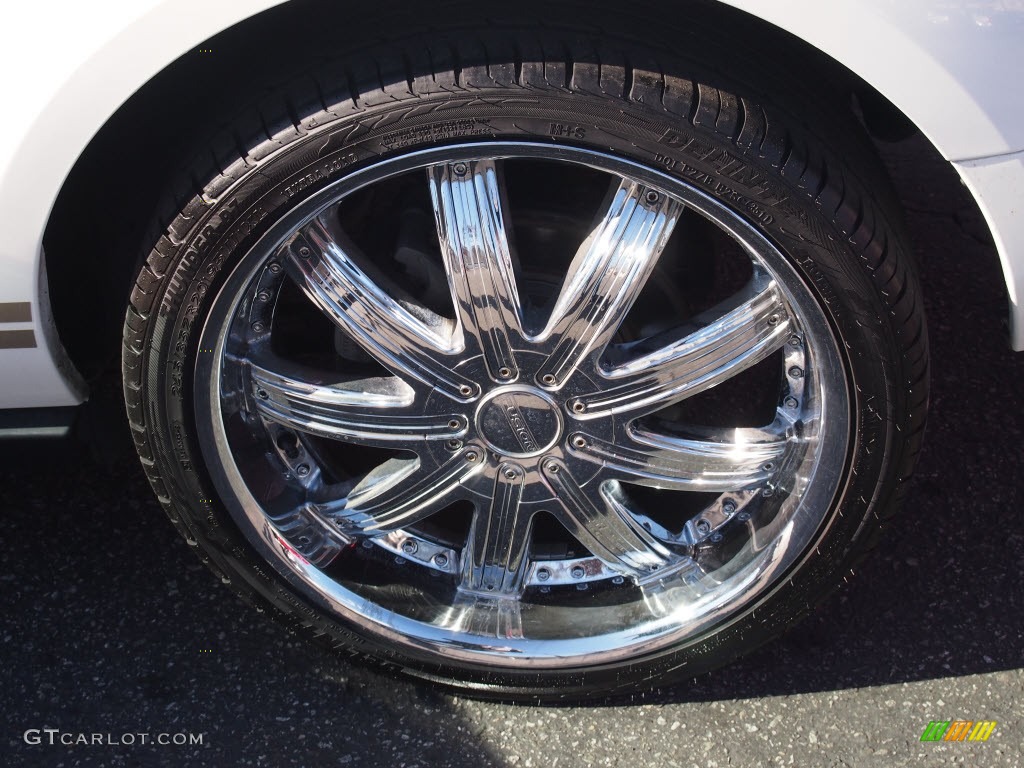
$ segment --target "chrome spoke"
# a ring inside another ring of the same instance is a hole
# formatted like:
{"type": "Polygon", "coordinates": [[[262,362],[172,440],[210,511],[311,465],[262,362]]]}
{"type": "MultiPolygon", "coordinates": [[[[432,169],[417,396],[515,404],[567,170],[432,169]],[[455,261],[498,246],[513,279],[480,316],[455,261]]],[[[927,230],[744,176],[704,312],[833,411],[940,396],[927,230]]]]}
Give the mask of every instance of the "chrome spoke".
{"type": "Polygon", "coordinates": [[[320,515],[316,505],[304,504],[281,515],[267,519],[268,528],[271,524],[278,535],[271,535],[271,530],[267,531],[266,541],[297,553],[309,562],[319,568],[324,568],[334,561],[349,542],[349,537],[334,528],[327,519],[320,515]]]}
{"type": "Polygon", "coordinates": [[[687,557],[682,559],[669,578],[650,581],[641,587],[644,604],[653,616],[662,617],[671,614],[682,599],[692,603],[704,598],[713,591],[713,587],[705,580],[707,575],[703,568],[695,561],[687,557]]]}
{"type": "Polygon", "coordinates": [[[432,166],[428,170],[430,190],[441,249],[447,272],[453,301],[463,333],[471,338],[473,346],[482,352],[489,375],[494,381],[511,381],[519,375],[513,349],[522,336],[520,308],[507,234],[500,178],[494,160],[482,160],[432,166]]]}
{"type": "Polygon", "coordinates": [[[791,322],[781,295],[773,280],[768,285],[711,323],[677,341],[603,372],[610,385],[596,392],[578,397],[579,411],[587,418],[626,412],[637,415],[654,411],[707,390],[765,359],[783,346],[791,330],[791,322]]]}
{"type": "Polygon", "coordinates": [[[419,445],[424,441],[454,440],[464,433],[468,422],[464,416],[454,413],[425,415],[412,410],[413,392],[397,378],[362,379],[335,383],[309,381],[291,372],[276,371],[251,363],[250,372],[255,404],[260,414],[274,422],[299,431],[348,442],[394,448],[419,445]]]}
{"type": "Polygon", "coordinates": [[[573,455],[602,467],[602,477],[662,488],[696,491],[734,491],[762,484],[773,475],[787,449],[786,436],[751,430],[749,443],[741,439],[746,436],[742,430],[723,430],[726,434],[737,433],[729,439],[724,433],[721,440],[695,440],[656,434],[636,428],[628,430],[628,440],[611,442],[581,433],[575,434],[571,439],[573,455]]]}
{"type": "Polygon", "coordinates": [[[551,354],[538,373],[538,379],[548,386],[558,386],[568,379],[585,358],[598,357],[616,332],[623,319],[643,288],[675,226],[683,208],[682,204],[663,193],[642,184],[623,179],[614,191],[603,215],[577,253],[547,325],[539,339],[552,342],[551,354]]]}
{"type": "Polygon", "coordinates": [[[510,463],[500,465],[495,479],[490,507],[487,511],[479,510],[474,516],[463,557],[461,590],[491,595],[518,596],[522,591],[526,569],[532,514],[525,512],[521,506],[524,483],[524,474],[522,468],[510,463]]]}
{"type": "Polygon", "coordinates": [[[447,461],[431,471],[424,469],[418,460],[392,460],[382,465],[368,475],[350,492],[345,500],[334,503],[333,508],[324,512],[335,518],[342,529],[357,534],[370,535],[410,525],[440,511],[458,498],[461,485],[482,469],[482,449],[470,446],[455,454],[447,461]]]}
{"type": "MultiPolygon", "coordinates": [[[[472,634],[476,636],[499,639],[519,639],[524,637],[522,622],[522,605],[519,599],[499,596],[493,597],[459,590],[450,608],[442,615],[439,625],[450,631],[472,634]]],[[[494,646],[493,650],[509,652],[513,649],[494,646]]]]}
{"type": "Polygon", "coordinates": [[[621,505],[614,503],[601,492],[599,507],[579,485],[562,462],[550,459],[542,467],[544,479],[561,504],[559,508],[551,510],[561,523],[596,557],[602,560],[612,569],[636,579],[641,579],[675,562],[678,558],[661,544],[634,519],[621,505]]]}
{"type": "Polygon", "coordinates": [[[445,360],[460,351],[453,346],[451,323],[412,302],[401,302],[381,286],[387,281],[381,276],[373,277],[355,245],[348,239],[326,212],[300,229],[280,250],[289,270],[308,298],[324,312],[350,337],[389,370],[409,377],[441,392],[456,400],[466,400],[479,392],[479,385],[450,368],[445,360]]]}

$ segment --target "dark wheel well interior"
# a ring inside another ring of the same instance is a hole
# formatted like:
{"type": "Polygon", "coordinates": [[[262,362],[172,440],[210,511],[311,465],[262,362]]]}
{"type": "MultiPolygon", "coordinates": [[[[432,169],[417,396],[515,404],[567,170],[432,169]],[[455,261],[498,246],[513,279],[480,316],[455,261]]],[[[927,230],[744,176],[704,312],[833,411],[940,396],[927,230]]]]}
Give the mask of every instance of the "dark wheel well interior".
{"type": "Polygon", "coordinates": [[[193,194],[204,182],[184,172],[194,166],[195,150],[237,116],[252,108],[314,57],[334,57],[351,49],[386,44],[388,37],[420,30],[425,36],[457,19],[460,25],[550,23],[552,19],[577,19],[585,34],[600,34],[599,18],[636,18],[637,34],[660,36],[672,44],[685,44],[688,29],[698,24],[724,26],[746,50],[772,57],[794,73],[814,73],[812,86],[861,117],[876,136],[896,139],[914,131],[905,117],[873,89],[812,47],[780,29],[711,0],[651,0],[646,3],[562,0],[555,3],[527,0],[500,14],[476,2],[448,0],[417,7],[403,0],[383,0],[370,4],[316,0],[293,0],[251,18],[219,34],[178,58],[133,95],[107,122],[82,153],[59,194],[43,237],[53,313],[61,340],[75,366],[90,381],[118,368],[120,333],[134,274],[161,229],[174,214],[174,201],[193,194]],[[643,18],[664,23],[646,25],[643,18]]]}

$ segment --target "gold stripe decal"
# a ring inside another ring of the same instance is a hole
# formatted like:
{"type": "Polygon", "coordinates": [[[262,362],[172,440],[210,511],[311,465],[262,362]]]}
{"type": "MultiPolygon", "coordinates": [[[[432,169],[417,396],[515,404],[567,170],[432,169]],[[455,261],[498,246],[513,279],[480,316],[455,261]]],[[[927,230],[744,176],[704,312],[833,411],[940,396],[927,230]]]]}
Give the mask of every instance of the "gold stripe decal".
{"type": "Polygon", "coordinates": [[[37,345],[33,329],[26,330],[0,330],[0,349],[12,349],[35,348],[37,345]]]}
{"type": "MultiPolygon", "coordinates": [[[[0,323],[8,323],[31,322],[31,302],[0,302],[0,323]]],[[[33,342],[32,346],[36,346],[33,342]]]]}

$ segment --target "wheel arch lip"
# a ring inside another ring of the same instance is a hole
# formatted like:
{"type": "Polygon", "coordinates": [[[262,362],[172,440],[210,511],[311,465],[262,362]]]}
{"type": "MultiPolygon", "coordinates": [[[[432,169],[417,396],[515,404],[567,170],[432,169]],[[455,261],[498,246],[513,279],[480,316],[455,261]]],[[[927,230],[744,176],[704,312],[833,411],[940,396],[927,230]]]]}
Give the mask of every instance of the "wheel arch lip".
{"type": "Polygon", "coordinates": [[[0,34],[0,69],[5,103],[17,105],[24,119],[0,121],[0,269],[0,304],[31,302],[32,344],[0,350],[5,364],[0,365],[0,409],[74,405],[87,398],[88,390],[64,349],[53,324],[47,288],[43,235],[59,192],[85,148],[128,99],[164,68],[211,36],[285,0],[220,0],[212,4],[201,0],[107,0],[98,6],[63,3],[59,10],[67,23],[53,26],[54,4],[43,3],[18,6],[18,24],[8,24],[0,34]],[[33,77],[23,77],[28,66],[33,77]]]}
{"type": "Polygon", "coordinates": [[[1008,322],[1011,348],[1018,352],[1024,352],[1024,217],[1020,214],[1024,202],[1024,151],[1008,155],[954,163],[962,182],[974,197],[984,218],[990,229],[1001,264],[1006,283],[1009,312],[1008,322]]]}
{"type": "MultiPolygon", "coordinates": [[[[19,22],[0,34],[0,71],[19,74],[36,61],[29,83],[5,76],[3,91],[27,115],[23,122],[3,121],[0,130],[0,234],[0,303],[28,301],[35,305],[32,324],[37,347],[17,350],[18,364],[0,366],[0,408],[75,404],[87,394],[50,321],[42,242],[53,204],[78,158],[95,135],[148,80],[212,36],[286,0],[109,0],[63,25],[52,26],[53,6],[40,4],[19,8],[19,22]],[[27,376],[32,386],[17,383],[27,376]]],[[[945,158],[960,163],[1010,153],[1024,146],[1024,105],[1005,99],[998,74],[1024,69],[1024,48],[1019,44],[1024,22],[1024,6],[969,3],[964,0],[944,4],[940,13],[924,1],[893,5],[885,0],[840,0],[824,5],[812,0],[715,0],[789,32],[854,72],[901,110],[926,135],[945,158]],[[874,39],[879,45],[864,46],[864,39],[874,39]]],[[[1008,212],[986,203],[985,180],[975,174],[968,186],[982,207],[1000,252],[1011,297],[1019,294],[1024,266],[1024,251],[1012,245],[1020,238],[1000,236],[1012,222],[1008,212]]],[[[1013,348],[1024,349],[1024,307],[1012,304],[1013,348]]],[[[60,10],[67,18],[73,6],[68,4],[60,10]]]]}

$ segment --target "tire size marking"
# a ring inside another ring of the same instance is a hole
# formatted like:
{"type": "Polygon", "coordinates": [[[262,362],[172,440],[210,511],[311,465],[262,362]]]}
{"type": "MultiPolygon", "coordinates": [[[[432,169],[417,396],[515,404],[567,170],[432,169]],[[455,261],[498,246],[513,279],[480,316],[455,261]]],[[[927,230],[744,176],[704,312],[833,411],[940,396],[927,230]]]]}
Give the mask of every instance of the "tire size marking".
{"type": "Polygon", "coordinates": [[[669,128],[658,140],[659,143],[674,149],[678,148],[692,154],[711,167],[712,173],[698,169],[678,159],[662,153],[655,153],[654,157],[657,164],[683,177],[694,181],[711,190],[717,195],[737,204],[765,226],[772,224],[776,218],[762,208],[766,205],[784,214],[795,217],[805,224],[809,224],[806,212],[789,202],[789,195],[776,188],[761,171],[751,167],[741,158],[669,128]],[[739,185],[756,191],[775,200],[757,202],[721,181],[713,172],[735,181],[739,185]]]}
{"type": "Polygon", "coordinates": [[[193,323],[191,315],[194,315],[195,311],[190,302],[189,308],[190,316],[183,317],[174,343],[169,361],[170,371],[170,394],[175,397],[181,397],[183,390],[183,381],[182,377],[185,366],[185,358],[188,346],[188,341],[193,323]]]}
{"type": "Polygon", "coordinates": [[[713,191],[719,198],[723,198],[732,202],[738,207],[744,210],[764,227],[771,225],[776,220],[773,215],[765,211],[755,202],[709,174],[692,167],[684,163],[678,163],[678,174],[683,177],[692,180],[713,191]]]}

